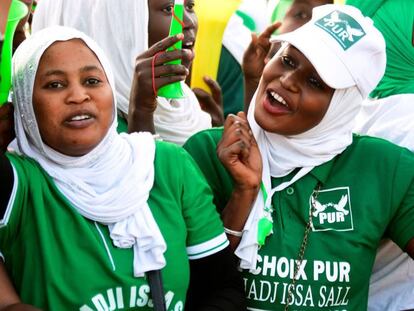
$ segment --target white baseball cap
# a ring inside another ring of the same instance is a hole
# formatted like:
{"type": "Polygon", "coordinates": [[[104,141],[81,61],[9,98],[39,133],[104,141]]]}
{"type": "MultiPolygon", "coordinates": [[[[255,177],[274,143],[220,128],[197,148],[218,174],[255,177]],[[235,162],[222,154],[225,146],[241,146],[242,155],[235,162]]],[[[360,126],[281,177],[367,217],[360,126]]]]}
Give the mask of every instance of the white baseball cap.
{"type": "Polygon", "coordinates": [[[385,71],[386,65],[386,56],[385,41],[381,33],[375,28],[371,19],[363,16],[360,10],[352,6],[329,4],[313,8],[312,19],[301,27],[291,32],[273,37],[270,42],[287,42],[291,44],[304,54],[313,65],[320,76],[326,84],[335,89],[343,89],[353,86],[357,86],[363,98],[367,97],[380,81],[385,71]]]}

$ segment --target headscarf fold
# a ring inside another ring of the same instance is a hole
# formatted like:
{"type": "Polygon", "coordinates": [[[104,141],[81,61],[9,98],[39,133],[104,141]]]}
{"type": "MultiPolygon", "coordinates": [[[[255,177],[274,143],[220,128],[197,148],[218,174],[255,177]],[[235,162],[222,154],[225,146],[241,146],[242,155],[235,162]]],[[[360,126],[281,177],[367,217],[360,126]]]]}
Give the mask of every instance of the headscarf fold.
{"type": "Polygon", "coordinates": [[[414,54],[413,37],[414,15],[414,2],[405,0],[374,0],[370,1],[364,0],[350,0],[346,3],[356,6],[366,15],[372,18],[376,27],[377,27],[384,37],[386,42],[387,64],[384,76],[372,93],[369,96],[373,98],[383,98],[393,95],[414,93],[414,54]]]}
{"type": "MultiPolygon", "coordinates": [[[[129,99],[135,65],[135,58],[148,49],[148,41],[149,9],[147,0],[124,0],[120,1],[106,0],[41,0],[38,5],[34,16],[32,28],[34,33],[39,30],[52,25],[61,25],[75,28],[85,33],[96,41],[109,58],[115,74],[116,88],[116,95],[118,103],[118,108],[124,115],[128,115],[129,99]]],[[[190,88],[184,88],[185,98],[174,100],[173,107],[169,106],[171,101],[161,97],[157,98],[158,105],[154,117],[154,121],[157,132],[164,140],[171,141],[181,145],[194,133],[211,127],[211,116],[202,110],[197,99],[190,88]]]]}
{"type": "Polygon", "coordinates": [[[327,111],[321,122],[313,128],[301,134],[289,136],[285,136],[264,131],[255,120],[254,113],[256,102],[256,94],[253,98],[249,108],[248,121],[261,153],[263,166],[262,177],[262,187],[254,204],[244,227],[242,239],[235,253],[241,260],[239,267],[253,271],[256,267],[258,250],[260,245],[259,240],[264,240],[265,237],[257,236],[262,232],[261,223],[267,223],[273,223],[271,204],[273,195],[277,192],[281,191],[307,174],[315,167],[329,161],[342,152],[352,143],[352,130],[355,118],[359,111],[363,100],[357,87],[353,86],[347,89],[339,89],[335,90],[327,111]],[[274,188],[271,187],[271,177],[282,177],[287,175],[297,168],[300,170],[291,179],[274,188]]]}
{"type": "Polygon", "coordinates": [[[116,134],[116,102],[114,98],[112,124],[100,143],[90,152],[83,156],[73,157],[59,153],[43,143],[34,112],[32,99],[36,74],[41,57],[48,47],[57,41],[65,41],[77,38],[82,40],[95,54],[103,67],[113,92],[114,92],[114,80],[108,61],[99,47],[89,37],[71,28],[56,26],[42,30],[23,42],[16,52],[13,61],[13,101],[15,105],[15,127],[18,147],[17,151],[37,161],[40,165],[51,177],[58,188],[80,214],[89,219],[109,226],[110,235],[116,247],[133,248],[134,255],[133,270],[136,277],[141,276],[147,271],[159,269],[165,266],[164,252],[166,251],[166,244],[154,219],[147,202],[154,180],[155,141],[150,133],[116,134]]]}

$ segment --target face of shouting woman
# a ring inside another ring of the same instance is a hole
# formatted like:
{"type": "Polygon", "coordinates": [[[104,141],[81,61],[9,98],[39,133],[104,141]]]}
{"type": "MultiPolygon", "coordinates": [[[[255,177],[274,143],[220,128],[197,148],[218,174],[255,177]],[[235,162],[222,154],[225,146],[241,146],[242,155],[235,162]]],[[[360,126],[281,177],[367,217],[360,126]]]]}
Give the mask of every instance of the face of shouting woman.
{"type": "MultiPolygon", "coordinates": [[[[174,5],[174,0],[148,0],[149,12],[149,24],[148,28],[149,36],[149,46],[151,46],[165,38],[169,35],[169,31],[174,5]]],[[[183,48],[193,52],[198,28],[198,21],[194,10],[195,0],[184,0],[184,8],[185,6],[183,22],[184,24],[183,31],[184,36],[183,43],[183,48]]],[[[182,63],[189,69],[192,63],[182,63]]]]}
{"type": "Polygon", "coordinates": [[[257,123],[266,131],[283,135],[296,135],[304,132],[316,126],[323,118],[328,108],[334,92],[334,90],[325,84],[318,74],[315,68],[301,52],[291,45],[287,45],[281,53],[274,57],[265,67],[258,90],[256,100],[256,105],[254,115],[257,123]]]}
{"type": "Polygon", "coordinates": [[[40,133],[44,143],[60,153],[71,156],[81,156],[87,154],[101,142],[110,127],[113,117],[113,96],[112,91],[103,68],[95,54],[79,39],[55,42],[45,51],[41,58],[35,79],[33,94],[33,106],[40,133]]]}

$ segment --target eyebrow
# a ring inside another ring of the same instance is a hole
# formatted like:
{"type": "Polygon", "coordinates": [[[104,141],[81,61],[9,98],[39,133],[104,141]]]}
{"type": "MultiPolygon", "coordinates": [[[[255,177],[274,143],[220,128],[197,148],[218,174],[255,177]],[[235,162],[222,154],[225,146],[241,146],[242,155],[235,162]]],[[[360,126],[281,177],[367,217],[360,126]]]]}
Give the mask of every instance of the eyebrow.
{"type": "MultiPolygon", "coordinates": [[[[102,70],[98,67],[94,65],[88,65],[90,66],[85,66],[80,69],[80,72],[85,72],[94,71],[96,70],[102,72],[102,70]]],[[[65,72],[59,69],[54,69],[47,71],[45,74],[45,76],[60,75],[65,75],[65,72]]]]}

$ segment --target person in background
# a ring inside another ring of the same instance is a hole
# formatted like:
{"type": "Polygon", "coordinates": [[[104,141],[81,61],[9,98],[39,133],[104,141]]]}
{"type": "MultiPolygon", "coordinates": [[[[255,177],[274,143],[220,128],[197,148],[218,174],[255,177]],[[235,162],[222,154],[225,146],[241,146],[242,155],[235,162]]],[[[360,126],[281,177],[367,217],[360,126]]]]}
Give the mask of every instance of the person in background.
{"type": "Polygon", "coordinates": [[[266,65],[247,116],[242,112],[228,117],[223,128],[207,130],[193,136],[185,145],[203,172],[212,188],[217,209],[221,212],[226,232],[243,270],[248,308],[258,310],[342,310],[365,311],[367,307],[370,275],[379,241],[385,236],[391,239],[403,250],[414,257],[414,153],[379,138],[353,135],[354,122],[363,101],[381,80],[386,68],[385,41],[370,19],[353,6],[325,5],[314,8],[309,22],[292,32],[276,36],[274,40],[282,43],[282,47],[266,65]]]}
{"type": "MultiPolygon", "coordinates": [[[[399,0],[369,1],[363,1],[353,0],[348,3],[360,8],[365,14],[372,17],[374,24],[381,32],[385,38],[387,49],[387,67],[383,78],[363,104],[361,112],[356,120],[355,131],[358,133],[383,138],[414,151],[414,62],[414,3],[410,1],[399,0]]],[[[395,244],[390,239],[382,241],[378,250],[370,282],[370,294],[368,302],[368,310],[377,311],[396,311],[414,309],[414,261],[395,244]]]]}
{"type": "MultiPolygon", "coordinates": [[[[184,14],[183,43],[183,51],[164,52],[167,47],[159,41],[168,36],[174,2],[167,0],[159,0],[137,1],[133,0],[117,1],[104,0],[100,1],[86,0],[67,1],[61,0],[41,0],[37,6],[33,21],[33,33],[50,25],[60,25],[73,27],[82,31],[94,38],[103,49],[109,57],[115,72],[116,80],[117,98],[119,103],[120,131],[146,130],[159,134],[162,139],[182,145],[188,137],[200,130],[223,124],[222,103],[211,99],[200,103],[190,88],[183,82],[182,85],[186,98],[169,100],[162,97],[157,97],[156,91],[162,86],[172,82],[180,81],[184,81],[189,73],[197,31],[197,18],[193,9],[195,4],[194,0],[186,1],[184,14]],[[138,73],[134,85],[138,90],[136,98],[130,98],[130,90],[134,71],[138,73]],[[183,59],[183,66],[173,66],[164,64],[174,58],[183,59]],[[133,115],[127,123],[128,115],[131,111],[133,115]],[[208,112],[202,111],[201,106],[208,112]],[[153,70],[153,61],[156,57],[153,70]]],[[[212,83],[210,87],[214,88],[216,84],[212,83]]]]}
{"type": "Polygon", "coordinates": [[[252,40],[244,55],[242,68],[243,68],[245,94],[244,101],[244,111],[247,112],[253,96],[258,86],[264,67],[269,60],[273,57],[280,47],[280,43],[274,42],[272,45],[269,40],[272,35],[275,31],[280,34],[290,32],[300,27],[310,20],[312,16],[312,11],[315,7],[326,4],[332,4],[334,0],[293,0],[292,4],[286,13],[281,23],[282,24],[275,23],[268,27],[261,35],[257,36],[253,35],[252,40]]]}
{"type": "MultiPolygon", "coordinates": [[[[117,134],[116,102],[113,77],[108,61],[96,43],[82,33],[70,28],[56,26],[38,32],[23,42],[14,55],[13,81],[17,147],[16,152],[0,153],[0,249],[3,254],[4,264],[22,301],[45,310],[69,310],[134,309],[151,310],[164,297],[168,310],[183,310],[185,305],[190,310],[243,310],[244,301],[242,284],[220,220],[214,208],[210,190],[190,157],[176,145],[155,141],[153,135],[147,132],[124,134],[117,134]],[[159,286],[154,283],[151,276],[161,276],[163,281],[159,286]]],[[[6,282],[0,286],[7,291],[0,291],[0,306],[11,307],[18,301],[6,282]]],[[[4,271],[0,270],[1,279],[5,278],[4,271]]]]}

